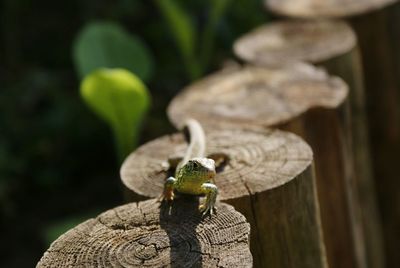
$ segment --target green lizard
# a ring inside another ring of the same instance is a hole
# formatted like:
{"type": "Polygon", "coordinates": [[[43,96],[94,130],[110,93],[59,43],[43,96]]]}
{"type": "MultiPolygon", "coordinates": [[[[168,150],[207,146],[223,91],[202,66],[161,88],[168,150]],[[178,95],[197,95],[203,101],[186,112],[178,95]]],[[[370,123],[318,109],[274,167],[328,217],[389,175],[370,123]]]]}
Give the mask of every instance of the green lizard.
{"type": "Polygon", "coordinates": [[[177,166],[175,174],[175,177],[170,177],[165,181],[163,199],[171,202],[174,198],[174,190],[180,193],[196,195],[206,195],[206,201],[198,207],[203,216],[208,213],[213,214],[215,204],[218,191],[216,185],[212,183],[216,173],[214,160],[204,157],[205,153],[205,137],[203,129],[196,120],[190,119],[185,123],[185,127],[189,130],[190,138],[190,143],[185,155],[181,162],[177,166]]]}

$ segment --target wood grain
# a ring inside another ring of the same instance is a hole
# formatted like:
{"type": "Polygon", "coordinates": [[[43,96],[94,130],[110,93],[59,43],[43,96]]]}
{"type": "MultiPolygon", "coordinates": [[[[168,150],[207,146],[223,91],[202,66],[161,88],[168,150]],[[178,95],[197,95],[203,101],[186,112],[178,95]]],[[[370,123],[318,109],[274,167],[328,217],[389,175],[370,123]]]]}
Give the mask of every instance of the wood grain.
{"type": "Polygon", "coordinates": [[[339,78],[327,75],[324,71],[307,64],[298,63],[285,68],[269,69],[249,66],[233,72],[223,72],[211,75],[185,88],[178,96],[173,99],[168,108],[168,115],[173,124],[179,128],[186,119],[194,118],[206,125],[234,125],[247,125],[270,126],[283,123],[303,113],[312,107],[319,107],[334,108],[341,104],[347,96],[348,89],[345,83],[339,78]]]}
{"type": "Polygon", "coordinates": [[[337,20],[282,20],[260,26],[239,38],[234,44],[234,53],[241,59],[250,64],[271,67],[276,67],[288,65],[302,61],[313,63],[319,63],[347,53],[353,49],[356,45],[356,37],[353,31],[349,25],[343,21],[337,20]]]}
{"type": "MultiPolygon", "coordinates": [[[[225,163],[220,166],[216,176],[215,183],[219,189],[219,200],[225,200],[241,197],[275,188],[288,182],[306,169],[312,163],[312,154],[308,145],[295,135],[274,130],[247,131],[238,129],[236,130],[206,131],[207,145],[206,156],[222,155],[226,158],[225,163]]],[[[171,171],[167,161],[170,156],[183,156],[187,148],[187,142],[182,134],[174,134],[159,138],[141,146],[126,159],[121,168],[121,177],[124,185],[134,192],[147,197],[158,197],[162,194],[165,181],[171,171]]]]}
{"type": "MultiPolygon", "coordinates": [[[[316,195],[314,176],[312,166],[312,154],[308,145],[295,135],[277,130],[269,130],[254,127],[250,130],[233,129],[227,130],[220,130],[206,129],[207,146],[206,155],[218,159],[222,156],[224,161],[219,161],[215,183],[219,190],[219,199],[233,205],[237,210],[245,215],[251,226],[251,251],[253,255],[255,267],[326,267],[326,260],[320,226],[318,202],[316,195]]],[[[140,147],[126,159],[121,169],[121,176],[125,185],[136,193],[150,197],[161,196],[164,182],[173,169],[168,164],[168,157],[183,155],[187,147],[187,142],[182,134],[174,134],[157,139],[140,147]]]]}
{"type": "Polygon", "coordinates": [[[287,65],[300,61],[305,61],[324,68],[330,73],[341,77],[349,86],[349,98],[351,110],[350,117],[350,127],[345,128],[347,142],[351,144],[350,161],[354,161],[354,169],[351,187],[355,201],[352,210],[355,226],[361,226],[354,232],[357,249],[358,262],[361,267],[366,265],[365,258],[370,267],[383,267],[383,246],[381,225],[377,205],[375,189],[375,183],[373,179],[366,108],[365,103],[365,94],[364,79],[359,49],[356,42],[356,34],[346,22],[338,20],[286,20],[272,23],[260,27],[238,39],[234,47],[237,55],[248,63],[267,67],[287,65]]]}
{"type": "MultiPolygon", "coordinates": [[[[347,21],[351,24],[357,35],[361,52],[365,77],[366,98],[368,119],[370,123],[370,130],[372,149],[372,159],[374,170],[375,183],[378,194],[378,201],[382,220],[386,258],[388,267],[395,267],[400,266],[400,256],[397,249],[397,242],[400,238],[400,196],[397,191],[399,187],[397,167],[397,157],[400,153],[400,55],[399,51],[400,39],[398,25],[400,25],[400,2],[396,0],[334,0],[330,1],[286,0],[265,0],[267,5],[274,13],[295,18],[310,18],[346,17],[347,21]]],[[[381,255],[382,250],[377,250],[377,245],[369,251],[369,256],[381,255]]],[[[374,267],[380,267],[384,265],[380,260],[374,267]]]]}
{"type": "Polygon", "coordinates": [[[249,238],[250,228],[244,217],[227,204],[217,204],[217,214],[210,218],[202,219],[197,209],[197,204],[194,199],[182,198],[175,202],[173,207],[169,208],[166,204],[160,205],[155,199],[136,203],[132,203],[109,210],[101,214],[96,218],[88,220],[72,229],[58,238],[49,248],[39,262],[36,267],[40,268],[49,267],[204,267],[252,267],[252,258],[249,248],[249,238]]]}
{"type": "Polygon", "coordinates": [[[359,241],[356,231],[361,228],[353,215],[358,211],[352,206],[357,200],[352,189],[354,181],[351,153],[351,149],[347,132],[349,128],[349,114],[346,99],[348,91],[346,84],[339,78],[329,76],[321,70],[309,65],[302,64],[297,66],[286,66],[279,69],[268,69],[260,67],[246,67],[238,71],[220,75],[216,74],[190,86],[172,101],[168,111],[172,122],[178,122],[186,116],[192,116],[202,122],[206,126],[216,129],[245,129],[259,127],[273,126],[293,132],[304,138],[311,146],[315,154],[315,165],[317,181],[317,189],[322,219],[322,224],[329,265],[333,267],[355,267],[363,265],[363,256],[358,257],[358,242],[363,246],[363,240],[359,241]],[[201,107],[197,107],[197,102],[201,103],[201,107]],[[310,71],[304,72],[305,66],[310,71]],[[206,96],[202,101],[200,96],[206,96]]]}
{"type": "Polygon", "coordinates": [[[349,21],[353,27],[358,37],[365,75],[367,110],[368,117],[370,124],[370,130],[375,181],[382,218],[385,244],[386,261],[387,267],[400,267],[400,257],[397,244],[400,238],[400,197],[399,192],[400,184],[397,166],[399,162],[400,148],[400,36],[399,26],[400,22],[400,4],[397,0],[395,4],[372,12],[349,18],[349,21]]]}

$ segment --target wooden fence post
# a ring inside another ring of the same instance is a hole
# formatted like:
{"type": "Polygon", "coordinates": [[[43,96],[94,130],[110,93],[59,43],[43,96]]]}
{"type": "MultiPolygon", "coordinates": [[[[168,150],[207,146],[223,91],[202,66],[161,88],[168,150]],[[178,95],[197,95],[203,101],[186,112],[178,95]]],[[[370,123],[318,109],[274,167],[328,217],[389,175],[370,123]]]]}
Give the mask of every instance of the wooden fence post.
{"type": "MultiPolygon", "coordinates": [[[[219,199],[232,205],[240,212],[245,215],[251,226],[251,240],[250,244],[255,267],[327,267],[320,227],[318,204],[316,195],[312,165],[312,154],[308,145],[295,135],[275,130],[257,129],[251,130],[234,129],[214,131],[206,128],[207,147],[206,151],[208,156],[216,159],[217,167],[217,174],[215,183],[219,189],[219,199]]],[[[175,134],[157,139],[142,146],[129,156],[121,168],[121,176],[124,184],[135,192],[144,196],[153,197],[161,195],[165,180],[174,169],[168,166],[168,158],[172,155],[183,155],[187,146],[184,136],[180,134],[175,134]]]]}
{"type": "Polygon", "coordinates": [[[197,210],[197,206],[194,200],[181,199],[176,201],[171,210],[165,205],[161,205],[156,199],[128,204],[107,211],[101,214],[96,218],[88,220],[72,229],[58,238],[50,247],[38,263],[36,268],[55,267],[194,267],[252,267],[252,258],[249,248],[249,239],[250,227],[243,216],[227,204],[217,204],[218,214],[214,217],[202,219],[197,210]]]}
{"type": "Polygon", "coordinates": [[[359,221],[362,225],[362,230],[357,233],[359,264],[363,259],[368,258],[368,263],[375,263],[375,267],[383,266],[383,246],[380,221],[377,207],[374,181],[372,176],[367,119],[365,105],[364,81],[360,57],[355,34],[349,25],[343,21],[333,20],[285,20],[272,23],[258,28],[242,37],[235,43],[234,48],[237,56],[251,64],[269,67],[287,65],[300,61],[310,62],[326,69],[330,73],[341,77],[349,86],[349,98],[351,106],[351,128],[344,129],[349,132],[350,142],[353,153],[350,157],[354,155],[354,172],[355,184],[352,188],[355,196],[360,199],[359,221]]]}
{"type": "Polygon", "coordinates": [[[360,229],[357,216],[359,204],[351,189],[351,185],[354,181],[353,169],[347,135],[348,109],[345,101],[348,90],[346,85],[341,79],[327,75],[324,71],[307,64],[293,64],[293,66],[277,69],[269,69],[257,67],[247,67],[235,72],[215,74],[192,85],[187,88],[171,102],[168,111],[170,119],[175,125],[179,125],[187,117],[197,118],[203,125],[218,129],[228,128],[245,129],[254,126],[268,127],[273,126],[291,131],[302,136],[313,148],[316,167],[318,193],[321,209],[322,222],[325,244],[327,249],[328,263],[333,267],[355,267],[356,261],[363,261],[362,257],[357,256],[355,249],[360,247],[360,235],[355,237],[355,232],[360,229]]]}
{"type": "MultiPolygon", "coordinates": [[[[374,172],[382,221],[387,265],[392,268],[400,265],[400,256],[397,249],[397,242],[400,238],[400,196],[397,190],[400,186],[397,169],[397,157],[400,153],[400,49],[400,36],[399,32],[400,18],[400,2],[396,0],[354,0],[338,1],[265,0],[268,7],[275,13],[296,18],[345,18],[353,26],[358,38],[362,58],[365,77],[366,98],[368,117],[370,125],[370,131],[374,172]]],[[[383,263],[379,262],[373,267],[382,267],[383,263]]],[[[375,254],[370,249],[369,254],[375,254]]]]}
{"type": "Polygon", "coordinates": [[[290,17],[301,18],[330,18],[347,17],[366,14],[378,10],[398,1],[399,0],[336,0],[330,1],[318,0],[314,1],[304,0],[264,0],[266,7],[277,14],[290,17]]]}
{"type": "Polygon", "coordinates": [[[400,256],[398,252],[398,242],[400,238],[400,182],[397,167],[399,163],[400,147],[400,23],[400,2],[383,9],[353,17],[349,19],[358,36],[364,64],[367,103],[371,137],[372,153],[378,197],[381,212],[385,242],[386,261],[388,267],[400,267],[400,256]]]}

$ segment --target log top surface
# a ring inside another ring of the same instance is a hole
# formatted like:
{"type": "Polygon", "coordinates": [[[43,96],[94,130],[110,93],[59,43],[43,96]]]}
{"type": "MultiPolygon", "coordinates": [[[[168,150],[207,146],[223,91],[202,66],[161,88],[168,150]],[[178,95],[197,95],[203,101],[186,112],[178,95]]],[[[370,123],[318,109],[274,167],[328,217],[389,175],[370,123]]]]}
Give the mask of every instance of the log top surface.
{"type": "MultiPolygon", "coordinates": [[[[293,134],[277,130],[260,129],[256,130],[225,130],[217,131],[208,129],[206,133],[207,146],[206,151],[207,156],[220,155],[225,156],[225,161],[218,167],[215,182],[219,190],[219,198],[223,200],[232,199],[267,190],[284,184],[290,181],[309,167],[312,161],[312,153],[310,147],[301,139],[293,134]]],[[[140,147],[127,158],[121,167],[121,177],[123,182],[128,188],[141,195],[148,197],[157,197],[161,196],[166,178],[174,173],[168,172],[167,159],[172,156],[183,156],[187,148],[187,143],[183,135],[179,133],[159,138],[140,147]]]]}
{"type": "Polygon", "coordinates": [[[96,218],[88,220],[72,229],[58,238],[46,252],[38,264],[37,268],[50,267],[168,267],[252,267],[252,258],[248,243],[250,228],[244,217],[227,204],[217,204],[217,214],[202,219],[198,211],[196,201],[184,199],[176,200],[170,211],[164,202],[161,206],[155,199],[142,202],[128,204],[107,211],[101,214],[96,218]]]}
{"type": "Polygon", "coordinates": [[[275,13],[286,16],[300,18],[325,18],[354,16],[374,11],[382,8],[398,1],[399,0],[264,0],[267,7],[275,13]]]}
{"type": "Polygon", "coordinates": [[[310,109],[319,107],[333,109],[341,105],[347,97],[348,87],[340,78],[328,75],[325,71],[307,64],[299,63],[279,69],[269,69],[257,67],[246,67],[240,70],[231,72],[221,72],[205,78],[189,86],[173,99],[168,108],[168,115],[172,123],[180,129],[185,121],[190,118],[194,118],[204,125],[211,125],[221,128],[221,124],[248,125],[255,125],[267,127],[284,123],[295,118],[310,109]]]}
{"type": "Polygon", "coordinates": [[[237,56],[243,60],[256,65],[270,66],[274,67],[282,65],[286,65],[301,61],[316,63],[341,55],[350,51],[356,46],[356,38],[355,34],[349,25],[343,21],[329,20],[290,20],[272,23],[260,27],[245,35],[237,40],[234,45],[234,51],[237,56]]]}

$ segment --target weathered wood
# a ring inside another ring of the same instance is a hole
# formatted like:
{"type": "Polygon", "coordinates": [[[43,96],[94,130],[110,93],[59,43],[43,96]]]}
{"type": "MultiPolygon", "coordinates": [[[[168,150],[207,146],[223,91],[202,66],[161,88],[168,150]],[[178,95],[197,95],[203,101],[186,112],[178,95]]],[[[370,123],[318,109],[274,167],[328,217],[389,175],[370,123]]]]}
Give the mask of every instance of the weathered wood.
{"type": "Polygon", "coordinates": [[[271,67],[278,67],[284,65],[289,65],[301,61],[316,63],[322,62],[347,53],[356,47],[356,38],[354,33],[346,22],[335,20],[285,20],[271,23],[261,26],[255,29],[241,37],[234,43],[234,51],[237,56],[243,60],[251,64],[271,67]]]}
{"type": "Polygon", "coordinates": [[[198,119],[203,125],[213,128],[247,128],[251,125],[264,126],[274,126],[297,133],[306,139],[314,150],[317,178],[318,194],[321,208],[322,222],[325,243],[327,250],[328,261],[332,267],[356,267],[357,261],[362,261],[362,257],[357,258],[356,243],[360,243],[354,233],[360,229],[354,215],[358,210],[352,206],[357,202],[350,185],[354,182],[351,158],[350,147],[346,131],[348,122],[348,115],[346,99],[348,90],[346,85],[341,79],[329,76],[321,70],[306,64],[301,64],[296,66],[277,69],[268,69],[257,67],[247,67],[242,70],[226,74],[217,74],[202,80],[190,86],[172,101],[168,111],[171,121],[177,124],[187,116],[198,119]]]}
{"type": "Polygon", "coordinates": [[[168,115],[173,124],[180,128],[186,118],[195,118],[205,125],[224,126],[231,125],[234,129],[237,124],[252,126],[256,125],[269,126],[283,123],[290,120],[306,111],[311,107],[317,107],[334,108],[344,101],[347,95],[347,88],[341,79],[328,76],[323,70],[317,69],[310,65],[298,63],[284,69],[269,69],[253,67],[248,67],[238,71],[224,72],[212,75],[193,84],[173,99],[168,108],[168,115]]]}
{"type": "Polygon", "coordinates": [[[358,213],[354,214],[356,221],[362,223],[362,230],[355,230],[358,254],[358,261],[361,267],[366,257],[370,267],[383,267],[383,246],[380,221],[377,206],[375,189],[371,165],[367,120],[365,105],[364,83],[361,62],[354,32],[348,24],[342,21],[335,20],[288,20],[272,23],[261,27],[240,38],[235,44],[235,53],[244,60],[252,64],[267,66],[279,66],[292,64],[299,61],[306,61],[323,67],[331,73],[340,77],[349,85],[349,98],[351,106],[351,127],[347,136],[351,137],[351,141],[353,153],[355,166],[353,191],[354,196],[359,201],[354,205],[359,205],[358,213]]]}
{"type": "Polygon", "coordinates": [[[318,1],[320,6],[325,8],[310,8],[316,1],[290,0],[281,1],[273,0],[266,0],[268,6],[277,13],[293,17],[312,18],[332,16],[337,17],[346,16],[353,27],[358,37],[364,67],[368,118],[370,123],[370,132],[372,144],[372,157],[379,204],[382,218],[387,264],[390,268],[400,266],[400,256],[397,249],[397,242],[400,238],[400,196],[396,191],[400,186],[398,172],[396,167],[397,157],[400,153],[400,53],[399,47],[400,43],[399,27],[400,23],[400,2],[396,0],[372,0],[366,1],[358,0],[346,0],[350,4],[345,6],[343,1],[318,1]],[[346,10],[346,12],[334,12],[334,10],[346,10]],[[351,5],[358,8],[348,8],[351,5]]]}
{"type": "MultiPolygon", "coordinates": [[[[326,262],[320,228],[318,205],[311,163],[312,155],[310,148],[298,137],[292,134],[279,131],[253,128],[253,130],[242,130],[238,129],[214,131],[206,128],[207,145],[206,154],[217,160],[217,172],[215,183],[219,190],[219,199],[232,204],[237,210],[245,215],[251,226],[251,251],[253,255],[255,267],[326,267],[326,262]]],[[[124,184],[135,192],[144,196],[153,197],[161,195],[165,180],[174,169],[167,166],[169,156],[183,155],[187,147],[187,142],[182,134],[175,134],[169,136],[165,136],[142,146],[129,156],[121,168],[121,176],[124,184]]]]}
{"type": "Polygon", "coordinates": [[[383,226],[387,267],[400,267],[400,254],[398,254],[398,242],[400,238],[400,196],[399,192],[400,184],[398,168],[400,151],[400,36],[400,3],[394,4],[383,9],[353,17],[349,19],[358,36],[364,65],[366,88],[367,109],[370,127],[372,150],[372,158],[374,166],[374,172],[378,194],[383,226]]]}
{"type": "Polygon", "coordinates": [[[398,0],[264,0],[265,3],[268,9],[272,10],[274,13],[291,17],[304,18],[323,18],[342,17],[353,16],[357,14],[361,14],[381,8],[397,1],[398,0]]]}
{"type": "Polygon", "coordinates": [[[46,252],[37,265],[38,268],[51,267],[169,267],[252,267],[252,257],[248,245],[250,227],[243,216],[234,210],[232,206],[225,204],[217,204],[218,214],[210,218],[202,219],[197,209],[198,203],[192,198],[179,198],[170,209],[165,203],[162,205],[154,199],[137,203],[132,203],[109,210],[101,214],[96,218],[88,220],[59,237],[46,252]]]}

